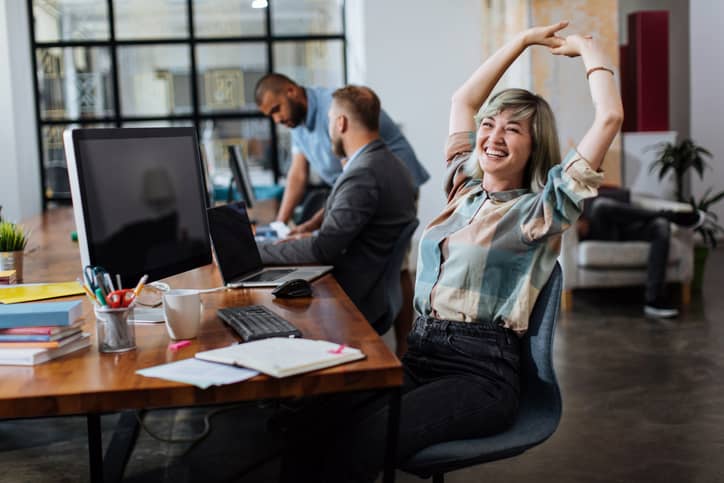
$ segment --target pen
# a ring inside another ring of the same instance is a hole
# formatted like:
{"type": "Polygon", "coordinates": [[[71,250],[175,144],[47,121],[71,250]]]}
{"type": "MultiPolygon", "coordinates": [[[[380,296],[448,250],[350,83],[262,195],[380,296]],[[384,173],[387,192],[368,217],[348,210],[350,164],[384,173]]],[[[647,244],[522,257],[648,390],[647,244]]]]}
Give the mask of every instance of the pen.
{"type": "Polygon", "coordinates": [[[84,290],[89,299],[95,304],[98,303],[98,302],[95,296],[87,285],[83,283],[81,283],[80,279],[75,280],[79,283],[84,290]]]}
{"type": "Polygon", "coordinates": [[[107,303],[104,296],[101,288],[100,287],[96,289],[96,297],[98,301],[101,306],[107,306],[107,303]]]}
{"type": "Polygon", "coordinates": [[[108,292],[107,291],[104,283],[103,276],[99,273],[95,273],[94,277],[95,279],[95,286],[97,287],[96,292],[97,294],[97,290],[100,289],[104,297],[106,296],[108,292]]]}
{"type": "Polygon", "coordinates": [[[140,293],[143,289],[146,282],[148,278],[148,274],[142,276],[134,290],[134,293],[135,297],[138,297],[140,293]]]}
{"type": "Polygon", "coordinates": [[[121,276],[120,274],[116,274],[116,278],[117,286],[118,290],[121,290],[123,288],[122,285],[121,276]]]}
{"type": "Polygon", "coordinates": [[[103,275],[104,281],[105,281],[107,290],[109,293],[115,291],[112,280],[110,276],[106,271],[103,275]]]}

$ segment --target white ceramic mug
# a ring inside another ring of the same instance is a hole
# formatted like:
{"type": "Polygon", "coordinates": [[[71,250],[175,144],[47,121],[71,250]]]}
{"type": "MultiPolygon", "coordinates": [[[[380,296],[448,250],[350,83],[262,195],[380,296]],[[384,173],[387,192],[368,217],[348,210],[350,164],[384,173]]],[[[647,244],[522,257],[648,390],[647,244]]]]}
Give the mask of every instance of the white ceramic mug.
{"type": "Polygon", "coordinates": [[[198,290],[188,289],[171,289],[163,294],[163,307],[166,327],[171,338],[175,340],[196,338],[199,330],[201,319],[201,315],[203,308],[201,304],[200,295],[198,290]]]}

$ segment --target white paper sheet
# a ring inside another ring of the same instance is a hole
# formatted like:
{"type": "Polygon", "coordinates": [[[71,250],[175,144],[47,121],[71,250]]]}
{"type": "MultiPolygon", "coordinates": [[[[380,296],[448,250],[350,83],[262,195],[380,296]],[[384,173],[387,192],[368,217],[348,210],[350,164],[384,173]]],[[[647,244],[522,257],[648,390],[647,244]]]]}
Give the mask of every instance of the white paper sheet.
{"type": "Polygon", "coordinates": [[[243,381],[259,374],[259,372],[247,369],[190,358],[183,360],[139,370],[135,372],[143,376],[160,378],[194,385],[204,390],[213,385],[224,385],[243,381]]]}
{"type": "Polygon", "coordinates": [[[165,316],[162,307],[142,307],[136,306],[134,309],[133,316],[129,321],[135,324],[153,324],[165,322],[165,316]]]}

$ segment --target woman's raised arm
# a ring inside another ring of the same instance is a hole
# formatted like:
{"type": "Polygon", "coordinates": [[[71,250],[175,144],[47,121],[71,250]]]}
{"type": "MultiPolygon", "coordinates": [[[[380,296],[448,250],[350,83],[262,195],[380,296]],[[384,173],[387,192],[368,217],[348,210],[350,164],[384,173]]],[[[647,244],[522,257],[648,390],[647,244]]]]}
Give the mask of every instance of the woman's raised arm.
{"type": "Polygon", "coordinates": [[[449,126],[449,134],[457,132],[475,130],[474,117],[478,110],[486,100],[501,77],[518,56],[530,45],[542,45],[554,49],[563,45],[564,40],[555,34],[567,26],[569,22],[560,22],[552,25],[532,28],[518,34],[504,45],[482,64],[456,91],[452,96],[449,126]]]}
{"type": "Polygon", "coordinates": [[[590,90],[595,112],[593,123],[578,145],[577,150],[590,164],[593,169],[598,170],[611,143],[621,127],[624,115],[621,98],[614,77],[611,63],[603,49],[601,43],[589,36],[572,35],[565,38],[563,44],[551,50],[554,55],[566,55],[570,57],[581,56],[585,66],[590,90]]]}

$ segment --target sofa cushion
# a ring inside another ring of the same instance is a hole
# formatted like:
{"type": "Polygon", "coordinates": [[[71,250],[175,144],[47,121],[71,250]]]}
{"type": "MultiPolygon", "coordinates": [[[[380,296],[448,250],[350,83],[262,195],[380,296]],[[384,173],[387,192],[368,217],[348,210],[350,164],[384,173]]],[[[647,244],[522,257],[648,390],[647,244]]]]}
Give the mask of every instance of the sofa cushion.
{"type": "MultiPolygon", "coordinates": [[[[637,241],[623,242],[610,242],[593,240],[581,242],[578,247],[577,260],[578,265],[584,267],[615,268],[638,268],[645,269],[648,264],[648,258],[650,246],[648,242],[637,241]]],[[[681,247],[675,242],[670,244],[668,265],[676,264],[680,256],[681,247]]]]}

